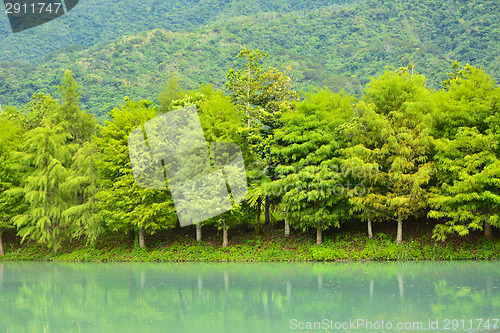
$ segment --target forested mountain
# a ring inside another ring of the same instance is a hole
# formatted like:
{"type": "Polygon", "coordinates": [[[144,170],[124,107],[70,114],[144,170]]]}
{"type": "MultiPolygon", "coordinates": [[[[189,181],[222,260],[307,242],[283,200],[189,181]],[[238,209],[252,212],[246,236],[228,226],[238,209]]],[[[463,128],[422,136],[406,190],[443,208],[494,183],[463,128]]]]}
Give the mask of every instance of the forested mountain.
{"type": "Polygon", "coordinates": [[[277,1],[259,0],[171,0],[167,1],[159,0],[132,1],[124,0],[81,0],[77,6],[67,14],[51,22],[17,34],[12,34],[6,15],[0,16],[0,62],[5,61],[22,60],[37,64],[45,55],[66,47],[72,49],[82,47],[86,48],[96,44],[109,42],[123,36],[159,28],[177,32],[186,31],[194,31],[208,24],[219,21],[223,22],[235,17],[253,15],[264,12],[287,13],[298,11],[308,11],[336,4],[353,3],[358,0],[281,0],[277,1]]]}
{"type": "MultiPolygon", "coordinates": [[[[497,0],[474,1],[450,0],[402,0],[396,1],[366,0],[359,3],[340,1],[344,6],[325,1],[319,2],[248,2],[232,1],[216,7],[216,2],[205,1],[185,4],[189,9],[177,7],[171,2],[164,5],[180,10],[161,10],[153,3],[134,3],[127,2],[127,6],[140,6],[141,10],[151,8],[150,14],[142,16],[134,12],[134,24],[122,24],[125,10],[116,8],[116,15],[105,14],[112,19],[99,19],[97,2],[90,8],[91,3],[81,3],[74,15],[54,24],[64,24],[64,30],[75,39],[66,44],[55,38],[50,44],[39,30],[28,31],[39,42],[21,47],[32,50],[26,58],[33,59],[34,54],[43,54],[51,47],[81,43],[47,54],[37,67],[23,62],[4,62],[0,69],[0,104],[22,106],[30,100],[33,93],[43,91],[55,95],[55,89],[63,74],[63,68],[72,70],[78,83],[83,86],[82,103],[101,119],[126,95],[133,98],[155,100],[159,92],[172,75],[178,76],[186,88],[195,88],[204,83],[210,83],[219,88],[224,88],[227,71],[237,65],[236,55],[243,47],[263,49],[271,54],[269,65],[279,67],[290,66],[292,78],[301,90],[311,85],[360,94],[363,87],[371,77],[381,74],[387,66],[398,67],[414,63],[414,70],[421,73],[430,80],[427,84],[433,88],[439,88],[454,60],[483,68],[497,80],[500,76],[500,4],[497,0]],[[99,40],[108,40],[124,33],[168,26],[168,30],[156,29],[122,37],[106,44],[98,44],[86,49],[82,48],[99,40]],[[86,9],[88,17],[76,17],[86,9]],[[79,40],[78,33],[87,36],[79,40]]],[[[9,35],[2,45],[2,54],[14,54],[12,50],[18,48],[12,38],[20,43],[26,36],[9,35]]],[[[103,2],[108,11],[122,2],[103,2]]],[[[10,58],[22,59],[22,54],[10,58]]]]}

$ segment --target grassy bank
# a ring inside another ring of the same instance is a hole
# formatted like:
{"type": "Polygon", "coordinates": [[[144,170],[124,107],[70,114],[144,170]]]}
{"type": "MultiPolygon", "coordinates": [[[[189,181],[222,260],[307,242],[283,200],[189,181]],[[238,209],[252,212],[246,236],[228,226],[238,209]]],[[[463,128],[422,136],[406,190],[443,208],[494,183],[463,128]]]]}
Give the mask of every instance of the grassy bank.
{"type": "Polygon", "coordinates": [[[226,262],[313,261],[416,260],[491,260],[500,259],[500,239],[496,238],[492,241],[486,241],[480,236],[467,238],[451,237],[445,242],[436,242],[426,234],[415,237],[409,237],[400,245],[395,244],[394,236],[384,233],[377,233],[372,240],[362,234],[334,234],[326,236],[322,245],[316,245],[310,234],[295,234],[288,238],[284,238],[280,230],[266,231],[265,236],[247,237],[246,232],[240,232],[235,234],[229,247],[225,248],[220,246],[219,236],[216,231],[208,235],[204,242],[197,243],[191,236],[177,233],[161,234],[149,238],[149,248],[140,249],[129,236],[119,235],[102,240],[92,247],[76,243],[66,244],[57,254],[38,244],[20,244],[13,238],[7,243],[5,255],[0,260],[36,260],[90,262],[153,262],[180,262],[184,261],[197,262],[226,262]]]}

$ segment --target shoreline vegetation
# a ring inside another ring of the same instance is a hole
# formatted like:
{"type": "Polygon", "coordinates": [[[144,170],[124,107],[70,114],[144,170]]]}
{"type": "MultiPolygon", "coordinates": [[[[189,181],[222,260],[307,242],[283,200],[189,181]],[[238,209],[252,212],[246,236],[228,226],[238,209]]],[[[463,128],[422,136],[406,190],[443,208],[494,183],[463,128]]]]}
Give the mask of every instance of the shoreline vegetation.
{"type": "Polygon", "coordinates": [[[221,233],[214,228],[206,227],[205,240],[199,242],[193,237],[195,227],[191,226],[183,229],[159,233],[148,237],[149,247],[141,249],[137,239],[125,234],[110,235],[93,246],[87,246],[83,243],[71,242],[63,245],[56,254],[46,247],[33,242],[20,244],[19,239],[13,234],[7,235],[4,245],[5,255],[0,257],[0,262],[11,261],[101,262],[324,262],[399,261],[500,260],[500,239],[486,240],[479,232],[468,237],[452,236],[445,241],[436,241],[432,239],[432,229],[422,232],[415,231],[401,244],[395,244],[395,236],[387,228],[375,233],[371,239],[360,231],[326,233],[322,245],[317,245],[309,233],[295,232],[287,237],[283,237],[283,230],[270,226],[261,237],[248,229],[238,228],[231,230],[232,238],[229,247],[222,247],[221,233]]]}
{"type": "Polygon", "coordinates": [[[7,260],[116,261],[281,261],[498,259],[500,252],[498,237],[500,226],[500,90],[495,80],[479,68],[454,62],[441,90],[430,90],[412,62],[394,71],[388,70],[368,83],[361,97],[314,86],[302,96],[296,91],[289,71],[263,65],[269,55],[265,52],[243,48],[236,58],[243,65],[226,73],[229,95],[203,83],[198,90],[188,91],[175,76],[158,96],[158,103],[124,97],[123,104],[109,111],[109,119],[99,126],[94,115],[79,107],[80,88],[71,71],[66,70],[59,87],[61,101],[39,92],[22,110],[8,105],[0,115],[0,256],[7,260]],[[199,151],[177,149],[190,147],[193,135],[200,139],[199,151]],[[232,153],[215,147],[238,147],[237,159],[232,153]],[[173,132],[162,121],[182,124],[173,132]],[[191,122],[177,121],[193,117],[197,133],[192,130],[191,122]],[[188,212],[189,219],[182,221],[178,212],[188,212]],[[3,246],[3,235],[15,237],[3,246]],[[183,228],[187,221],[203,223],[183,228]],[[180,117],[150,122],[165,116],[180,117]],[[153,151],[175,152],[164,156],[153,151]]]}

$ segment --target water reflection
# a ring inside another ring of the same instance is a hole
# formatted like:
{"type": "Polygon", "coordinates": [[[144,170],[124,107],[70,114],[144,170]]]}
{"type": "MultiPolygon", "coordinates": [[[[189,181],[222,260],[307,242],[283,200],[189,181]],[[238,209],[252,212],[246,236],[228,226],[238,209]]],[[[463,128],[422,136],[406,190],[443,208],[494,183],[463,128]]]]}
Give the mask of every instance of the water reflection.
{"type": "MultiPolygon", "coordinates": [[[[165,332],[325,332],[325,330],[291,329],[290,319],[302,322],[313,322],[327,319],[337,322],[360,318],[370,321],[423,321],[450,318],[462,319],[497,318],[500,305],[500,262],[362,263],[312,264],[189,264],[185,263],[119,264],[17,263],[0,263],[0,332],[42,332],[49,325],[47,332],[165,332]]],[[[358,328],[356,332],[370,332],[358,328]]]]}

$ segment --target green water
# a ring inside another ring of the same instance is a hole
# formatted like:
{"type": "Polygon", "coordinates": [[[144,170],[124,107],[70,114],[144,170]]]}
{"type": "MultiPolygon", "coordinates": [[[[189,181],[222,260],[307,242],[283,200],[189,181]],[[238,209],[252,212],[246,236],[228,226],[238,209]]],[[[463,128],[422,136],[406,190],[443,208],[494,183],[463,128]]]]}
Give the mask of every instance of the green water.
{"type": "Polygon", "coordinates": [[[379,263],[222,264],[162,263],[129,264],[115,263],[62,263],[0,262],[0,332],[201,332],[394,332],[500,332],[500,262],[425,262],[379,263]],[[398,328],[397,324],[412,325],[413,329],[398,328]]]}

